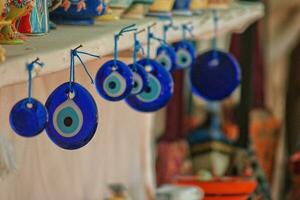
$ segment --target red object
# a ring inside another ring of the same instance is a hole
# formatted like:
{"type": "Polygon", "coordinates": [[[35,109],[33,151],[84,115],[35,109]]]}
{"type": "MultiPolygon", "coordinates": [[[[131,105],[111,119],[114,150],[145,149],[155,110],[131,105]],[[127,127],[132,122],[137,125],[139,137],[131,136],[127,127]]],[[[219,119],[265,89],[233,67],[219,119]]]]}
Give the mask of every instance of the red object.
{"type": "Polygon", "coordinates": [[[18,23],[18,24],[17,28],[19,32],[24,33],[32,33],[31,25],[30,20],[30,13],[28,14],[24,15],[26,16],[21,17],[18,23]]]}
{"type": "Polygon", "coordinates": [[[197,177],[193,176],[189,177],[180,177],[175,180],[175,184],[183,186],[195,186],[200,188],[205,191],[205,196],[204,200],[247,200],[251,194],[256,190],[257,184],[255,180],[254,179],[246,178],[238,178],[230,177],[216,180],[208,181],[199,181],[197,177]]]}

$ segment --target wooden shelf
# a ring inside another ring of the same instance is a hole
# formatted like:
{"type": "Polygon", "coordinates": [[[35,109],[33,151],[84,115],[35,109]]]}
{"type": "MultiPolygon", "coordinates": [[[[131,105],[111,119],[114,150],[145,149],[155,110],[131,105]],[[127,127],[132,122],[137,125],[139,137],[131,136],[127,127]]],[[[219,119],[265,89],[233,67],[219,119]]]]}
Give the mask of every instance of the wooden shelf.
{"type": "MultiPolygon", "coordinates": [[[[156,27],[152,31],[159,36],[162,34],[162,22],[154,18],[146,18],[141,20],[134,20],[124,19],[112,22],[98,22],[93,26],[88,27],[82,26],[58,26],[57,30],[51,31],[49,35],[30,37],[23,45],[13,46],[4,46],[7,51],[7,60],[0,65],[0,72],[1,76],[0,83],[0,87],[28,80],[27,79],[27,73],[24,64],[38,57],[45,63],[45,68],[37,73],[44,75],[62,70],[68,68],[69,60],[69,50],[80,44],[84,46],[83,50],[95,54],[103,56],[108,55],[113,53],[113,37],[115,32],[117,32],[124,26],[135,23],[138,28],[144,28],[152,22],[157,21],[156,27]]],[[[248,26],[255,21],[264,16],[264,6],[260,3],[250,3],[235,3],[228,10],[220,11],[219,35],[233,32],[242,32],[248,26]]],[[[174,23],[179,24],[190,21],[193,22],[195,28],[194,33],[197,39],[210,39],[213,35],[213,24],[211,12],[204,12],[200,15],[191,17],[174,17],[174,23]]],[[[132,48],[133,44],[133,38],[132,34],[128,34],[121,38],[119,45],[119,50],[124,50],[132,48]]],[[[169,42],[180,40],[182,33],[179,31],[169,31],[168,38],[169,42]]],[[[140,40],[144,45],[146,42],[146,33],[139,35],[140,40]]],[[[95,58],[84,57],[85,62],[95,58]]]]}

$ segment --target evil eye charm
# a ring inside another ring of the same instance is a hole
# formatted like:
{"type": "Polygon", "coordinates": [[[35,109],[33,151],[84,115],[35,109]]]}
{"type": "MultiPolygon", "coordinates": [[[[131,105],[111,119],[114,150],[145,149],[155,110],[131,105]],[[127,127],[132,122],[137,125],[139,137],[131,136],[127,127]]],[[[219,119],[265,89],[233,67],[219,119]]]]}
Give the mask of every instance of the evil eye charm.
{"type": "Polygon", "coordinates": [[[128,66],[132,71],[133,75],[133,87],[131,93],[131,95],[136,95],[141,93],[147,87],[148,83],[148,74],[145,69],[142,65],[135,63],[137,64],[132,64],[128,66]]]}
{"type": "Polygon", "coordinates": [[[31,137],[36,136],[42,132],[45,128],[47,124],[48,120],[48,114],[46,109],[44,105],[37,100],[32,98],[31,99],[27,98],[18,102],[11,110],[9,120],[10,118],[10,124],[13,130],[19,135],[26,137],[31,137]]]}
{"type": "Polygon", "coordinates": [[[195,94],[202,97],[207,100],[216,101],[222,100],[231,95],[234,90],[239,86],[241,78],[239,65],[235,58],[230,54],[220,51],[209,51],[197,57],[195,62],[192,67],[190,75],[192,85],[192,89],[195,94]]]}
{"type": "Polygon", "coordinates": [[[162,65],[166,70],[171,72],[171,71],[175,70],[176,66],[176,53],[173,47],[165,45],[161,45],[157,50],[156,55],[156,61],[162,65]]]}
{"type": "Polygon", "coordinates": [[[96,85],[96,88],[99,94],[105,99],[109,101],[119,101],[125,99],[131,93],[133,86],[133,75],[131,71],[128,66],[124,63],[120,61],[116,61],[116,66],[114,60],[113,60],[106,62],[99,70],[96,75],[95,81],[96,85]]]}
{"type": "Polygon", "coordinates": [[[151,59],[150,60],[144,59],[138,62],[138,63],[145,67],[145,68],[148,73],[149,78],[148,79],[148,84],[144,91],[137,95],[133,95],[129,96],[126,100],[129,106],[138,111],[145,112],[153,112],[158,110],[164,107],[168,103],[172,96],[173,92],[173,80],[169,72],[165,69],[157,62],[151,59]]]}
{"type": "Polygon", "coordinates": [[[176,53],[176,68],[179,69],[185,69],[191,67],[194,62],[196,58],[197,53],[196,49],[193,44],[189,41],[181,41],[174,44],[174,48],[176,53]]]}
{"type": "Polygon", "coordinates": [[[46,131],[50,139],[57,145],[62,148],[72,150],[80,148],[84,146],[91,140],[94,135],[98,125],[98,112],[96,104],[93,98],[89,92],[83,87],[77,83],[72,83],[72,91],[70,91],[70,82],[63,84],[53,91],[49,97],[46,103],[46,107],[48,111],[49,115],[49,122],[46,131]]]}

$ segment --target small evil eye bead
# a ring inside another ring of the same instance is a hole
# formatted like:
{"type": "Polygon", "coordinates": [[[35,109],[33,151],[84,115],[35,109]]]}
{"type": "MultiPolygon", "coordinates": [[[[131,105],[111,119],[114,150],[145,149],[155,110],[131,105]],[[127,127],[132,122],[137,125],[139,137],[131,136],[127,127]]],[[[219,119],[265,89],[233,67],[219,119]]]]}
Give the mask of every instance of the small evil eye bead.
{"type": "Polygon", "coordinates": [[[72,150],[80,148],[86,145],[91,140],[95,133],[98,125],[98,112],[96,104],[93,98],[89,92],[83,87],[79,84],[75,83],[72,83],[72,91],[70,91],[70,87],[69,83],[64,83],[52,92],[48,99],[46,103],[46,107],[49,113],[49,122],[46,131],[50,139],[57,145],[62,148],[72,150]]]}
{"type": "Polygon", "coordinates": [[[198,56],[196,60],[192,66],[190,74],[190,78],[192,85],[192,91],[197,95],[207,100],[214,101],[219,101],[224,99],[231,95],[234,91],[239,85],[241,80],[241,77],[239,65],[235,58],[230,54],[225,52],[212,50],[198,56]]]}
{"type": "Polygon", "coordinates": [[[99,94],[105,99],[109,101],[120,101],[126,98],[131,93],[133,86],[133,75],[131,71],[128,66],[124,63],[120,61],[116,61],[116,66],[114,60],[113,60],[106,62],[97,72],[95,80],[96,88],[99,94]]]}
{"type": "Polygon", "coordinates": [[[15,104],[10,113],[10,124],[13,130],[19,135],[25,137],[31,137],[36,136],[42,132],[45,128],[47,124],[48,120],[48,114],[46,109],[44,105],[37,100],[32,98],[31,99],[27,98],[22,100],[15,104]]]}
{"type": "Polygon", "coordinates": [[[162,65],[166,70],[171,72],[171,71],[175,70],[176,66],[176,53],[173,47],[166,45],[162,45],[157,49],[156,56],[156,61],[162,65]]]}
{"type": "Polygon", "coordinates": [[[143,66],[139,64],[135,63],[136,64],[131,64],[127,66],[132,70],[133,76],[133,87],[131,93],[131,95],[135,95],[139,94],[144,91],[148,84],[148,74],[143,66]]]}
{"type": "Polygon", "coordinates": [[[194,62],[195,61],[197,52],[196,49],[193,44],[189,41],[181,41],[174,44],[174,48],[176,52],[176,65],[177,69],[185,69],[191,67],[194,62]]]}
{"type": "Polygon", "coordinates": [[[144,59],[138,62],[138,63],[144,66],[149,76],[148,83],[147,87],[143,91],[143,92],[137,95],[133,95],[129,96],[126,100],[127,104],[134,109],[141,112],[153,112],[158,110],[162,108],[167,105],[173,94],[173,86],[174,88],[173,80],[169,72],[165,69],[157,62],[151,59],[150,60],[144,59]]]}

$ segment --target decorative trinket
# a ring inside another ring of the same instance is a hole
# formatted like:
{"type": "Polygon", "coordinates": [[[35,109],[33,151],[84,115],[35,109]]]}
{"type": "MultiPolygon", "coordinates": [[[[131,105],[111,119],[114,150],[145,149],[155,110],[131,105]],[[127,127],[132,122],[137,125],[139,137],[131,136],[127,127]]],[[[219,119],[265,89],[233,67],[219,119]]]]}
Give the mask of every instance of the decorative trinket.
{"type": "Polygon", "coordinates": [[[156,60],[167,70],[171,72],[171,71],[175,70],[176,66],[176,53],[173,47],[167,43],[167,33],[170,28],[174,29],[175,30],[178,28],[174,26],[172,20],[171,23],[163,26],[163,40],[160,39],[156,37],[152,34],[149,36],[152,37],[154,39],[158,40],[161,44],[156,53],[156,60]]]}
{"type": "Polygon", "coordinates": [[[218,101],[222,100],[231,95],[234,90],[239,86],[241,77],[239,65],[235,58],[231,54],[217,50],[217,22],[218,20],[217,11],[213,11],[214,16],[215,32],[215,36],[213,40],[213,50],[207,52],[203,54],[198,56],[195,62],[192,67],[190,75],[191,80],[192,84],[192,89],[195,94],[204,98],[205,99],[213,101],[218,101]]]}
{"type": "Polygon", "coordinates": [[[145,90],[141,93],[137,95],[132,95],[127,98],[126,101],[129,106],[138,111],[145,112],[153,112],[158,110],[162,108],[167,105],[172,96],[173,92],[174,85],[173,80],[170,74],[161,64],[154,60],[150,58],[150,45],[153,34],[152,35],[151,28],[153,25],[148,27],[148,32],[147,53],[147,57],[137,62],[146,68],[145,69],[148,73],[149,78],[148,85],[145,90]]]}
{"type": "Polygon", "coordinates": [[[133,60],[133,64],[128,65],[131,70],[132,70],[133,76],[133,87],[131,93],[133,95],[135,95],[139,94],[145,90],[148,85],[148,74],[143,66],[137,63],[137,55],[139,51],[143,51],[142,52],[144,56],[144,52],[143,48],[137,38],[137,34],[141,33],[142,32],[146,30],[144,29],[142,30],[134,33],[134,43],[133,60]]]}
{"type": "Polygon", "coordinates": [[[27,14],[31,11],[33,4],[33,0],[13,0],[8,2],[7,12],[4,15],[3,20],[9,22],[4,25],[1,30],[0,35],[0,43],[5,44],[20,44],[24,42],[25,37],[17,31],[16,24],[18,20],[19,19],[23,16],[27,14]]]}
{"type": "Polygon", "coordinates": [[[15,104],[10,113],[10,124],[13,130],[19,135],[26,137],[31,137],[36,136],[42,132],[45,128],[47,124],[48,120],[48,116],[47,111],[44,105],[37,100],[32,97],[32,73],[35,63],[42,67],[44,65],[38,61],[40,60],[37,58],[36,60],[28,64],[27,65],[28,74],[29,80],[28,93],[28,97],[22,100],[15,104]]]}
{"type": "Polygon", "coordinates": [[[133,86],[133,75],[129,67],[123,62],[118,60],[118,43],[119,39],[122,34],[127,32],[136,31],[136,28],[132,28],[136,25],[134,24],[122,29],[119,33],[115,35],[114,40],[114,59],[109,61],[102,65],[102,66],[98,71],[95,78],[97,91],[103,98],[109,101],[119,101],[125,99],[131,93],[133,86]]]}
{"type": "Polygon", "coordinates": [[[197,51],[193,43],[187,39],[186,32],[189,32],[193,37],[192,32],[192,27],[188,26],[191,24],[184,24],[180,27],[182,28],[183,36],[183,40],[180,41],[175,43],[174,43],[173,47],[174,46],[176,54],[176,69],[185,69],[191,67],[194,62],[195,62],[197,51]]]}
{"type": "Polygon", "coordinates": [[[74,58],[77,57],[81,63],[91,80],[93,85],[94,82],[85,65],[79,55],[83,54],[99,58],[100,57],[91,54],[79,51],[78,50],[81,46],[71,50],[70,61],[70,80],[56,88],[48,98],[46,102],[46,107],[49,114],[49,122],[46,131],[50,139],[58,146],[65,149],[72,150],[80,148],[86,145],[91,140],[95,133],[98,125],[98,112],[96,103],[90,93],[81,85],[75,82],[75,63],[74,58]]]}
{"type": "Polygon", "coordinates": [[[48,5],[48,1],[46,0],[33,0],[34,4],[30,12],[18,20],[16,25],[19,32],[32,35],[43,35],[48,33],[49,29],[49,22],[48,5]]]}
{"type": "Polygon", "coordinates": [[[131,6],[126,12],[123,16],[127,18],[138,19],[142,19],[148,12],[150,7],[153,2],[153,0],[133,0],[133,2],[131,6]]]}

